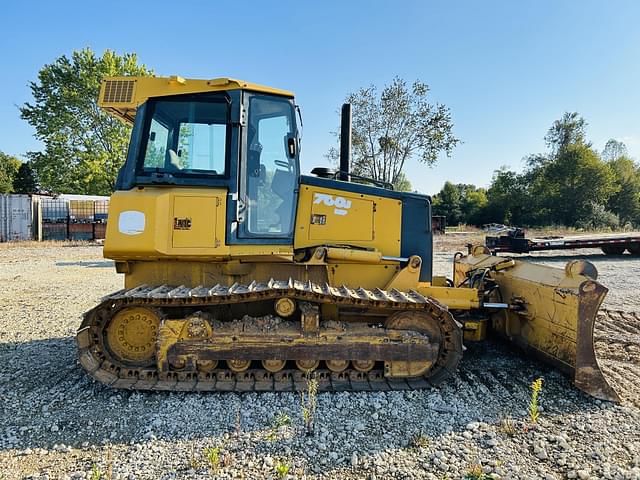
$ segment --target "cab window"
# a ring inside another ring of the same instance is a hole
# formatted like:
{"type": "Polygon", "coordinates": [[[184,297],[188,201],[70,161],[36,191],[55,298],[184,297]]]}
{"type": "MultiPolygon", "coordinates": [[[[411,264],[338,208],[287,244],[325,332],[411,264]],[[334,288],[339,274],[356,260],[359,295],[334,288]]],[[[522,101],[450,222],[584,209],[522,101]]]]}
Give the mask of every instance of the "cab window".
{"type": "Polygon", "coordinates": [[[221,176],[226,174],[227,120],[227,105],[221,102],[200,101],[159,100],[152,103],[153,113],[146,134],[146,145],[139,169],[140,174],[152,172],[165,172],[177,176],[200,175],[210,175],[221,176]]]}

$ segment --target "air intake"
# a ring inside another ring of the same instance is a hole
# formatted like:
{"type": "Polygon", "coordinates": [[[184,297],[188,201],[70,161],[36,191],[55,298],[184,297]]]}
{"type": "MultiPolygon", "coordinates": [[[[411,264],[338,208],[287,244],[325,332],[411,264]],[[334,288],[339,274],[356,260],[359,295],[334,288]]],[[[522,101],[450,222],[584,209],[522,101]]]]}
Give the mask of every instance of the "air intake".
{"type": "Polygon", "coordinates": [[[134,89],[136,81],[134,80],[105,80],[104,91],[102,102],[105,103],[131,103],[133,100],[134,89]]]}

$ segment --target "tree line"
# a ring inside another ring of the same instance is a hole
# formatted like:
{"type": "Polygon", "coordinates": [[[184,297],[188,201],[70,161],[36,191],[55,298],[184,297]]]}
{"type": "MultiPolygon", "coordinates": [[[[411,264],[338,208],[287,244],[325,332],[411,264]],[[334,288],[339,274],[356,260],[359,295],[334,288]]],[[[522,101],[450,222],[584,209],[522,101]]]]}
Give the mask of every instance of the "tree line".
{"type": "MultiPolygon", "coordinates": [[[[470,224],[501,223],[522,226],[539,226],[555,224],[588,228],[599,227],[640,226],[640,168],[629,156],[623,143],[611,139],[599,153],[586,138],[586,121],[576,112],[565,114],[551,126],[544,138],[548,148],[546,153],[526,156],[522,173],[505,167],[495,171],[489,188],[447,182],[433,200],[433,214],[445,215],[449,224],[466,223],[470,224]]],[[[108,49],[100,56],[87,48],[60,57],[40,70],[36,81],[30,83],[33,100],[20,107],[20,114],[35,130],[35,137],[42,142],[43,150],[26,152],[26,163],[0,152],[0,193],[32,193],[36,191],[108,195],[113,191],[118,170],[126,157],[130,128],[99,109],[97,103],[101,79],[106,76],[153,75],[153,71],[139,63],[134,53],[119,55],[108,49]]],[[[454,135],[452,116],[447,106],[431,100],[429,85],[417,80],[411,84],[398,77],[380,90],[373,85],[348,94],[345,100],[353,104],[353,134],[352,173],[395,185],[396,190],[411,191],[412,187],[404,171],[408,162],[415,161],[429,167],[434,165],[442,155],[449,156],[460,140],[454,135]]],[[[335,163],[338,155],[335,147],[326,156],[335,163]]]]}
{"type": "Polygon", "coordinates": [[[566,112],[561,119],[555,121],[544,138],[548,151],[542,154],[531,154],[524,159],[525,169],[520,173],[505,167],[495,171],[489,188],[479,188],[474,185],[447,183],[433,199],[434,214],[447,216],[447,224],[463,223],[477,225],[488,223],[500,223],[526,227],[537,226],[560,225],[582,228],[601,228],[640,227],[640,168],[628,154],[626,147],[622,142],[612,139],[607,142],[602,151],[597,151],[586,138],[586,120],[575,112],[566,112]]]}

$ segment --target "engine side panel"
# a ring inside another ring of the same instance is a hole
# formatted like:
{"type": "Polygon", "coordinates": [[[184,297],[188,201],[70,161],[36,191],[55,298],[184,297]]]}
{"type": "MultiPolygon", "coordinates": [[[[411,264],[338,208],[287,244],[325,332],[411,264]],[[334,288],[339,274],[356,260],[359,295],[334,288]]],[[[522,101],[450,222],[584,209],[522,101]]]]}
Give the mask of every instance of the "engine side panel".
{"type": "Polygon", "coordinates": [[[341,189],[332,188],[331,182],[326,186],[308,184],[304,181],[300,186],[300,193],[297,213],[294,248],[302,248],[320,245],[346,245],[379,250],[383,255],[400,256],[402,203],[399,199],[357,192],[357,189],[348,189],[352,184],[339,182],[341,189]]]}
{"type": "Polygon", "coordinates": [[[104,251],[105,257],[120,260],[140,259],[149,260],[165,257],[209,257],[229,254],[229,247],[224,244],[225,224],[226,190],[206,188],[180,188],[147,187],[124,191],[117,191],[111,196],[109,218],[104,251]]]}

